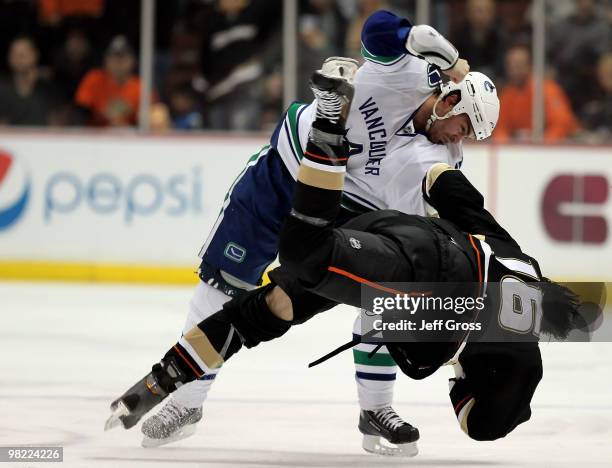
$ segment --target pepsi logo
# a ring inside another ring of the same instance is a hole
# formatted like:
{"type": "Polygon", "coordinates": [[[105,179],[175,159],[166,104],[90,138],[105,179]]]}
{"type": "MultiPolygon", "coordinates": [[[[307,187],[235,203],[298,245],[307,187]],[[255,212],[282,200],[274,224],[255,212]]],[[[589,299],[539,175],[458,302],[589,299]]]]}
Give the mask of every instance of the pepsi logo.
{"type": "Polygon", "coordinates": [[[26,209],[30,195],[30,181],[27,173],[23,165],[10,154],[5,151],[0,150],[0,231],[8,229],[14,225],[20,218],[26,209]]]}

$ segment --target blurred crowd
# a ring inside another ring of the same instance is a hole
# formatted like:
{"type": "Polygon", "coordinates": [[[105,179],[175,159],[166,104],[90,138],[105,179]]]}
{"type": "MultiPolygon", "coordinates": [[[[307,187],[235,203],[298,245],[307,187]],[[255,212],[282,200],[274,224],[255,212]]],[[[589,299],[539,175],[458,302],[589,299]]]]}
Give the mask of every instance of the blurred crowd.
{"type": "MultiPolygon", "coordinates": [[[[137,124],[141,83],[138,73],[140,25],[140,0],[5,0],[0,3],[0,55],[6,58],[0,65],[0,125],[125,127],[137,124]]],[[[282,111],[282,0],[156,0],[155,44],[151,122],[154,129],[266,130],[274,126],[282,111]]],[[[546,16],[546,74],[544,86],[545,141],[573,140],[599,143],[612,141],[612,6],[611,0],[548,0],[546,16]]],[[[533,77],[532,72],[532,5],[530,0],[430,0],[430,23],[451,40],[474,69],[490,75],[498,85],[502,109],[496,135],[498,141],[529,140],[532,134],[533,77]]],[[[385,8],[414,19],[416,0],[299,0],[298,30],[298,100],[311,100],[307,77],[326,57],[336,55],[360,57],[360,30],[365,19],[375,10],[385,8]]]]}

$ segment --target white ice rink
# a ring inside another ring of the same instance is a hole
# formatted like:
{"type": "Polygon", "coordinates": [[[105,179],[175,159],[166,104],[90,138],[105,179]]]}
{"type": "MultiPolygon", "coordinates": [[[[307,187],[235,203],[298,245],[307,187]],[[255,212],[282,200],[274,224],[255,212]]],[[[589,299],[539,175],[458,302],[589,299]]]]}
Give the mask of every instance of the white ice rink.
{"type": "Polygon", "coordinates": [[[338,308],[290,331],[282,340],[242,352],[223,369],[205,407],[204,420],[195,436],[167,448],[140,449],[140,429],[103,431],[109,403],[143,375],[179,336],[192,288],[138,287],[16,283],[0,283],[0,445],[64,445],[64,464],[0,463],[0,468],[49,466],[134,468],[139,467],[377,467],[395,466],[434,467],[493,467],[512,466],[571,467],[612,466],[612,372],[610,344],[543,344],[544,378],[535,395],[532,419],[500,442],[482,443],[471,441],[459,429],[447,396],[447,379],[452,369],[444,368],[425,381],[415,382],[398,374],[395,408],[421,430],[420,453],[415,459],[392,459],[373,456],[361,451],[361,438],[356,428],[358,413],[351,352],[345,353],[313,369],[307,369],[307,363],[350,339],[353,311],[338,308]]]}

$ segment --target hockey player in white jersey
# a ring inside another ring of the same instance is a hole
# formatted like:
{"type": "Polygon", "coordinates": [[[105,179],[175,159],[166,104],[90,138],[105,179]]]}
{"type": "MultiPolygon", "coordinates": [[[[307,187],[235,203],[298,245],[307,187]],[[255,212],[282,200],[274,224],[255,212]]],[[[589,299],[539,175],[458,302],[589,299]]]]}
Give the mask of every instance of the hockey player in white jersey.
{"type": "MultiPolygon", "coordinates": [[[[464,137],[488,138],[497,122],[499,107],[495,88],[489,79],[478,73],[467,74],[468,67],[451,44],[432,28],[425,25],[412,26],[408,21],[385,11],[378,11],[367,20],[362,33],[364,64],[360,67],[351,59],[331,58],[323,66],[322,71],[331,76],[343,76],[354,81],[355,95],[348,115],[344,115],[351,152],[344,193],[342,223],[359,212],[390,207],[411,214],[426,214],[420,193],[420,183],[426,171],[434,163],[442,161],[458,168],[462,160],[461,142],[464,137]],[[440,72],[449,76],[451,81],[443,85],[440,72]]],[[[219,308],[230,298],[258,285],[266,267],[276,258],[280,228],[289,212],[297,171],[318,106],[295,103],[291,105],[271,137],[270,145],[253,155],[228,192],[220,215],[201,251],[200,282],[193,296],[184,330],[188,330],[219,308]]],[[[354,350],[359,400],[361,408],[360,424],[365,450],[386,454],[414,454],[418,431],[399,417],[391,407],[396,365],[384,349],[378,351],[376,362],[366,360],[372,345],[361,343],[354,350]],[[386,447],[382,438],[396,445],[386,447]]],[[[143,446],[157,446],[186,437],[195,431],[195,424],[202,418],[202,405],[217,374],[213,373],[179,389],[160,411],[142,424],[143,446]]],[[[324,90],[315,90],[319,111],[334,113],[342,105],[324,90]]]]}

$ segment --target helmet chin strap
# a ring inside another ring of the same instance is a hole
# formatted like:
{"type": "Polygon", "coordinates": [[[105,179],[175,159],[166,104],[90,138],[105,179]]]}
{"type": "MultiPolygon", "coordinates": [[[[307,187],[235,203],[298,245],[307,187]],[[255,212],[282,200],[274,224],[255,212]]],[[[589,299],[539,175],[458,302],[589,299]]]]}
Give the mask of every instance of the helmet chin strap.
{"type": "Polygon", "coordinates": [[[433,107],[432,112],[426,123],[425,127],[425,131],[428,132],[433,124],[436,120],[443,120],[448,118],[452,116],[453,109],[449,110],[444,116],[440,116],[437,114],[436,107],[442,100],[442,99],[447,96],[439,95],[436,100],[433,107]]]}

